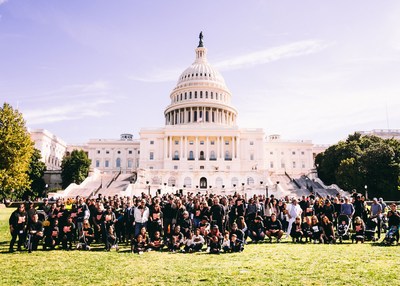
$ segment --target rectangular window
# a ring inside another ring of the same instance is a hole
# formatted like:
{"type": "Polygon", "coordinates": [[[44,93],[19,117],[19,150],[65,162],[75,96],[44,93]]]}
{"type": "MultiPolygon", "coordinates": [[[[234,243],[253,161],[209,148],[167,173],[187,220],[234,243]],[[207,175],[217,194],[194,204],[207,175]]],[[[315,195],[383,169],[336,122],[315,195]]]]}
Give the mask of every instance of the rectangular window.
{"type": "Polygon", "coordinates": [[[250,160],[254,160],[254,154],[250,154],[250,160]]]}
{"type": "Polygon", "coordinates": [[[294,160],[292,163],[292,167],[295,168],[296,168],[296,162],[294,160]]]}
{"type": "Polygon", "coordinates": [[[100,160],[96,160],[96,168],[99,168],[100,166],[100,160]]]}
{"type": "Polygon", "coordinates": [[[132,154],[132,150],[130,150],[129,149],[128,154],[132,154]]]}
{"type": "Polygon", "coordinates": [[[195,143],[193,141],[189,141],[189,144],[192,145],[195,143]]]}
{"type": "Polygon", "coordinates": [[[108,168],[109,166],[109,160],[106,160],[105,163],[105,167],[108,168]]]}
{"type": "Polygon", "coordinates": [[[154,145],[154,141],[152,139],[150,142],[150,145],[154,145]]]}
{"type": "Polygon", "coordinates": [[[200,166],[200,169],[203,170],[204,170],[204,166],[200,166]]]}
{"type": "Polygon", "coordinates": [[[283,162],[281,162],[281,168],[285,168],[285,163],[283,162]]]}
{"type": "Polygon", "coordinates": [[[106,150],[106,154],[109,154],[109,152],[110,151],[106,150]]]}
{"type": "Polygon", "coordinates": [[[176,164],[174,167],[174,170],[177,170],[178,168],[178,166],[176,164]]]}
{"type": "Polygon", "coordinates": [[[132,160],[128,160],[128,168],[132,168],[133,162],[132,160]]]}
{"type": "Polygon", "coordinates": [[[301,151],[301,155],[304,155],[305,154],[304,151],[301,151]]]}
{"type": "Polygon", "coordinates": [[[304,170],[305,166],[305,162],[302,162],[302,167],[304,170]]]}
{"type": "Polygon", "coordinates": [[[100,154],[100,150],[97,150],[97,154],[100,154]]]}
{"type": "Polygon", "coordinates": [[[295,155],[297,153],[294,151],[292,151],[292,155],[295,155]]]}
{"type": "Polygon", "coordinates": [[[179,145],[179,141],[177,139],[175,142],[175,145],[179,145]]]}
{"type": "Polygon", "coordinates": [[[272,160],[270,163],[270,168],[274,168],[274,164],[272,160]]]}
{"type": "Polygon", "coordinates": [[[254,142],[252,141],[250,141],[250,145],[254,145],[254,142]]]}
{"type": "Polygon", "coordinates": [[[204,141],[200,141],[200,145],[204,145],[204,141]]]}
{"type": "Polygon", "coordinates": [[[150,160],[154,160],[154,152],[150,152],[149,158],[150,160]]]}
{"type": "Polygon", "coordinates": [[[211,145],[215,145],[215,141],[212,140],[210,143],[211,145]]]}
{"type": "Polygon", "coordinates": [[[229,145],[229,141],[225,141],[225,145],[229,145]]]}
{"type": "Polygon", "coordinates": [[[270,151],[270,155],[273,155],[273,151],[270,151]]]}

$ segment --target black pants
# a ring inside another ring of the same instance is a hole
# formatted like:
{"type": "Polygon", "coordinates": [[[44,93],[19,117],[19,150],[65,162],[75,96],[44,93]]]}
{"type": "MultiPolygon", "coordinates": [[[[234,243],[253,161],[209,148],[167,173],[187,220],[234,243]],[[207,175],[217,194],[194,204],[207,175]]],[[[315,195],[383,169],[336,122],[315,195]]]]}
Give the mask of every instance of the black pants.
{"type": "Polygon", "coordinates": [[[26,237],[26,233],[23,231],[18,230],[14,230],[11,235],[12,235],[12,238],[10,242],[10,250],[13,250],[13,248],[17,238],[18,236],[18,244],[17,249],[20,250],[21,250],[22,245],[25,243],[26,237]]]}

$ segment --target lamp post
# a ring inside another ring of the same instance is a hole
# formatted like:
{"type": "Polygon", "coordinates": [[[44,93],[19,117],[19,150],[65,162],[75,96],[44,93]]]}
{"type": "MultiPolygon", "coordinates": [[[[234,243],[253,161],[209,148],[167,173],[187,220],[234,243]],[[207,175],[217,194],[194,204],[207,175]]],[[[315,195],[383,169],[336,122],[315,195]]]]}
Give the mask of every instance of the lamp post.
{"type": "Polygon", "coordinates": [[[148,188],[148,194],[150,197],[150,182],[148,181],[146,181],[146,184],[148,188]]]}
{"type": "Polygon", "coordinates": [[[368,186],[366,185],[364,186],[365,190],[365,197],[367,201],[368,199],[368,186]]]}

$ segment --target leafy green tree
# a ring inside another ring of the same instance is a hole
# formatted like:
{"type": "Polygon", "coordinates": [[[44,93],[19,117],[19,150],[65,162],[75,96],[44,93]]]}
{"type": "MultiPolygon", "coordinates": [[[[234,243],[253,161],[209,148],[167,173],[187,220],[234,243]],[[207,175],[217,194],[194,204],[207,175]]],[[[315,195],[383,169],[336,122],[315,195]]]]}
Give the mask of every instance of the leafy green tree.
{"type": "Polygon", "coordinates": [[[393,139],[383,139],[376,136],[363,136],[356,133],[352,135],[349,135],[346,141],[342,141],[328,148],[325,152],[318,154],[315,161],[320,178],[324,181],[329,184],[335,183],[344,189],[349,191],[355,189],[359,192],[365,192],[364,186],[367,185],[370,198],[374,196],[380,196],[391,200],[400,198],[400,141],[393,139]]]}
{"type": "Polygon", "coordinates": [[[30,185],[30,181],[27,172],[29,168],[30,159],[33,152],[33,144],[21,113],[17,110],[13,109],[11,105],[4,103],[2,107],[0,107],[0,199],[7,198],[15,199],[16,198],[20,198],[24,190],[28,189],[30,185]]]}
{"type": "Polygon", "coordinates": [[[26,199],[36,197],[46,197],[46,192],[45,188],[46,186],[45,182],[43,178],[46,167],[45,163],[41,161],[41,151],[35,148],[31,158],[28,172],[27,172],[31,182],[29,189],[24,192],[23,198],[26,199]]]}
{"type": "Polygon", "coordinates": [[[64,189],[72,183],[80,184],[88,175],[91,162],[86,153],[82,150],[73,150],[69,156],[64,156],[61,167],[62,170],[61,174],[62,178],[62,186],[64,189]]]}

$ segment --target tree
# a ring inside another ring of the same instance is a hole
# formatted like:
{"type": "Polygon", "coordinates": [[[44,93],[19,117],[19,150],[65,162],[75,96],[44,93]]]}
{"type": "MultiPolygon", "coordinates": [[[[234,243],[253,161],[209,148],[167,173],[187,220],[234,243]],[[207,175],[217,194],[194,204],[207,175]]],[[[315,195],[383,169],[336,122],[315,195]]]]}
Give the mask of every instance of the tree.
{"type": "Polygon", "coordinates": [[[24,192],[23,199],[26,199],[34,197],[46,197],[45,185],[46,186],[45,182],[43,178],[44,173],[46,170],[46,166],[44,162],[40,161],[41,157],[41,151],[35,148],[30,161],[29,169],[27,173],[29,177],[31,182],[30,184],[30,188],[24,192]]]}
{"type": "Polygon", "coordinates": [[[400,199],[400,142],[393,139],[383,139],[376,136],[363,136],[356,133],[352,135],[349,135],[347,140],[338,143],[329,147],[325,152],[318,154],[315,161],[320,178],[328,184],[336,183],[344,189],[349,191],[353,189],[363,192],[365,184],[368,188],[369,197],[378,196],[389,200],[396,199],[400,199]]]}
{"type": "Polygon", "coordinates": [[[33,152],[33,144],[26,126],[22,115],[18,110],[14,110],[11,105],[4,103],[2,107],[0,107],[0,199],[9,198],[14,199],[20,197],[23,191],[29,188],[30,181],[27,172],[29,168],[30,159],[33,152]]]}
{"type": "Polygon", "coordinates": [[[61,167],[62,171],[61,173],[62,181],[62,186],[64,189],[72,183],[80,184],[88,175],[91,162],[86,153],[82,150],[73,150],[70,156],[64,156],[61,167]]]}

